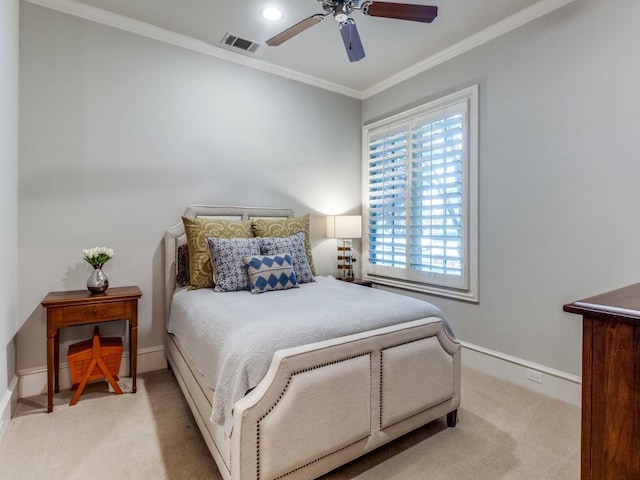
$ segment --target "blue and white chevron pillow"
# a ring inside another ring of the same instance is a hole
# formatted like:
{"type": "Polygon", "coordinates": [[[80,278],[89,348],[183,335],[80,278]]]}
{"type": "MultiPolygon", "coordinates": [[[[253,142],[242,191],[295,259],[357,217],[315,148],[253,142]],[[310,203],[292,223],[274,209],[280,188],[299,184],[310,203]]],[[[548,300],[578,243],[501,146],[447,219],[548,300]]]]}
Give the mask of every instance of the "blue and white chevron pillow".
{"type": "Polygon", "coordinates": [[[250,285],[250,290],[252,294],[257,294],[269,291],[278,290],[283,290],[291,288],[298,288],[299,286],[293,267],[292,256],[288,253],[273,255],[263,255],[243,256],[243,262],[247,266],[250,285]]]}

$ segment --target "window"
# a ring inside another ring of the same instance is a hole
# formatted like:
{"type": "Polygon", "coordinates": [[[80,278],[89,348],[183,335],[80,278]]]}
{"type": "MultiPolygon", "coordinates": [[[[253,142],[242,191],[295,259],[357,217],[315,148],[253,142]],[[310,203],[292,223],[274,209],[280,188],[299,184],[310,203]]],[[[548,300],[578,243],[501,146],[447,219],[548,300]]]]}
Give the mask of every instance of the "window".
{"type": "Polygon", "coordinates": [[[366,230],[364,236],[364,272],[367,277],[384,284],[477,302],[477,146],[478,88],[474,86],[464,90],[364,127],[364,209],[366,230]]]}

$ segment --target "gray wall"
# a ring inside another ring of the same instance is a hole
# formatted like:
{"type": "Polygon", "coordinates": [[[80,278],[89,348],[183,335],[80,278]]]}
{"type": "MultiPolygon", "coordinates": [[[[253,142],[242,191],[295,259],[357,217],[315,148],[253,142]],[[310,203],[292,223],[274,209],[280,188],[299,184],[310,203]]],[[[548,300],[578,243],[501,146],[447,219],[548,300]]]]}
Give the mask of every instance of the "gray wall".
{"type": "Polygon", "coordinates": [[[562,304],[639,281],[640,256],[640,188],[640,137],[638,130],[640,67],[638,60],[640,2],[630,0],[581,0],[363,102],[363,121],[369,121],[470,84],[480,84],[480,304],[474,305],[431,297],[448,315],[458,336],[468,342],[574,374],[580,375],[581,318],[562,312],[562,304]]]}
{"type": "Polygon", "coordinates": [[[0,268],[0,401],[5,394],[8,386],[16,372],[14,338],[17,331],[17,262],[18,248],[17,244],[18,194],[17,182],[18,174],[18,53],[19,0],[0,0],[0,225],[0,251],[4,252],[0,268]]]}
{"type": "MultiPolygon", "coordinates": [[[[293,207],[297,213],[311,212],[315,250],[322,274],[332,272],[334,243],[324,239],[323,214],[357,211],[360,201],[360,125],[474,83],[480,84],[480,303],[476,305],[425,296],[444,310],[462,340],[574,374],[580,375],[580,318],[561,312],[564,303],[637,281],[640,229],[637,215],[640,138],[635,132],[640,70],[635,53],[640,37],[635,20],[640,17],[640,4],[631,0],[581,0],[369,99],[361,102],[24,3],[21,15],[19,234],[18,369],[36,368],[45,365],[44,312],[38,303],[49,290],[82,289],[90,270],[80,259],[80,249],[100,244],[116,249],[116,257],[105,267],[113,285],[138,284],[142,287],[140,348],[162,345],[162,234],[167,227],[177,222],[186,204],[195,202],[293,207]]],[[[89,332],[63,334],[66,343],[89,332]]]]}
{"type": "MultiPolygon", "coordinates": [[[[165,230],[178,222],[188,203],[203,203],[294,208],[296,214],[311,213],[314,256],[320,273],[329,274],[333,269],[335,241],[325,240],[324,214],[358,210],[360,202],[360,137],[361,101],[349,98],[39,7],[22,3],[20,33],[20,89],[19,256],[19,318],[22,324],[17,343],[19,369],[40,368],[46,364],[45,313],[39,304],[48,291],[84,288],[91,269],[81,259],[81,249],[103,244],[115,250],[115,257],[104,267],[112,285],[139,285],[143,292],[140,308],[139,348],[163,345],[162,241],[165,230]]],[[[62,341],[67,344],[91,333],[80,328],[63,330],[62,341]]],[[[115,331],[124,331],[124,326],[114,325],[115,331]]]]}

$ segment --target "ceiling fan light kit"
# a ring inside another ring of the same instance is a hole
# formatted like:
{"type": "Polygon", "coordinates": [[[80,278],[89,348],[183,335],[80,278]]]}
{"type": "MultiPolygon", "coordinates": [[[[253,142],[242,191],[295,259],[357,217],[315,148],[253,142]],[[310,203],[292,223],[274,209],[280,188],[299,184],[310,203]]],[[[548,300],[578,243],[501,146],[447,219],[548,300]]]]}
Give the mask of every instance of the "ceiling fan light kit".
{"type": "Polygon", "coordinates": [[[353,11],[358,10],[368,16],[430,23],[436,18],[438,11],[437,6],[371,1],[364,1],[361,6],[359,1],[353,0],[340,1],[336,0],[318,0],[321,4],[326,13],[313,15],[288,28],[266,41],[268,46],[278,46],[286,41],[320,22],[328,15],[332,15],[339,24],[339,29],[342,36],[346,51],[350,62],[357,62],[366,56],[355,22],[350,16],[353,11]]]}

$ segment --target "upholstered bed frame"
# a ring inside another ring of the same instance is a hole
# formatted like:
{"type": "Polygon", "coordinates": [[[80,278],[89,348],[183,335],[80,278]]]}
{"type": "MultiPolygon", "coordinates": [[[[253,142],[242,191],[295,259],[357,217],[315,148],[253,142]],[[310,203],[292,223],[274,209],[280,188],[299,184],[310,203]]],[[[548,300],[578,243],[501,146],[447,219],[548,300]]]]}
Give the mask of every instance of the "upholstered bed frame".
{"type": "MultiPolygon", "coordinates": [[[[176,337],[167,332],[165,342],[166,356],[210,451],[223,477],[228,480],[303,479],[315,478],[439,417],[447,416],[448,426],[454,426],[460,401],[460,345],[446,335],[442,321],[428,318],[276,352],[266,376],[257,387],[234,405],[233,430],[229,438],[222,427],[209,421],[213,391],[206,386],[176,337]]],[[[187,217],[208,217],[237,219],[294,217],[292,210],[192,205],[184,212],[187,217]]],[[[176,264],[178,247],[186,243],[183,225],[179,224],[165,232],[165,312],[168,320],[172,296],[176,286],[176,264]]]]}

